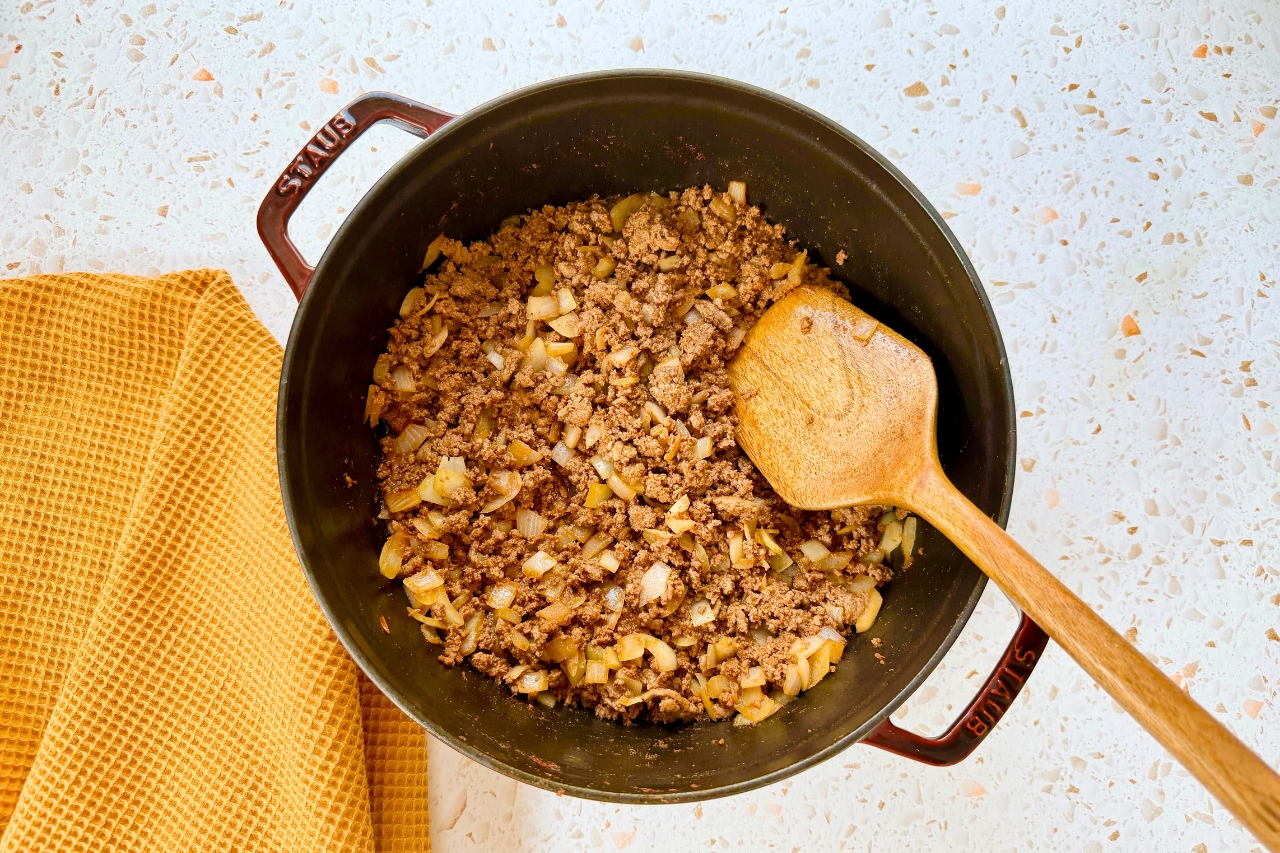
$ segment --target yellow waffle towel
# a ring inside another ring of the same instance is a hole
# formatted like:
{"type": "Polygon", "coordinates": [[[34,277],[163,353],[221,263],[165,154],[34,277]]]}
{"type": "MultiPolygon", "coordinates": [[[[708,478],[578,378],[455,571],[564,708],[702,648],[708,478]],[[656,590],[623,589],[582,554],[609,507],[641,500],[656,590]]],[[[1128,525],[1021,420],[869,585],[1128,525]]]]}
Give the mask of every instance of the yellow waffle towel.
{"type": "Polygon", "coordinates": [[[286,526],[276,475],[275,404],[282,349],[254,316],[225,271],[202,270],[149,279],[115,275],[69,274],[0,282],[0,829],[0,851],[429,851],[425,735],[364,678],[339,644],[309,592],[286,526]]]}

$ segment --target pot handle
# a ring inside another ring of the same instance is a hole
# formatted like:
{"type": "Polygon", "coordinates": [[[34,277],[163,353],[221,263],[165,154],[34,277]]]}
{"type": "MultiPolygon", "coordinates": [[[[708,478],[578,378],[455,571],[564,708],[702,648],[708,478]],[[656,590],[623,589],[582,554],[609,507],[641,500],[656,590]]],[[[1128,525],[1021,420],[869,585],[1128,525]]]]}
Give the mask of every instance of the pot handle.
{"type": "Polygon", "coordinates": [[[1018,628],[1004,653],[976,697],[944,734],[934,738],[927,738],[896,726],[887,718],[862,742],[896,754],[935,766],[947,766],[956,764],[968,757],[992,730],[1012,704],[1043,653],[1049,636],[1024,613],[1018,628]]]}
{"type": "Polygon", "coordinates": [[[374,124],[387,121],[417,136],[425,138],[451,120],[454,116],[412,100],[387,92],[370,92],[357,97],[320,128],[284,170],[260,206],[257,217],[257,225],[259,236],[297,298],[301,301],[315,269],[306,262],[288,235],[288,222],[306,195],[333,161],[374,124]]]}

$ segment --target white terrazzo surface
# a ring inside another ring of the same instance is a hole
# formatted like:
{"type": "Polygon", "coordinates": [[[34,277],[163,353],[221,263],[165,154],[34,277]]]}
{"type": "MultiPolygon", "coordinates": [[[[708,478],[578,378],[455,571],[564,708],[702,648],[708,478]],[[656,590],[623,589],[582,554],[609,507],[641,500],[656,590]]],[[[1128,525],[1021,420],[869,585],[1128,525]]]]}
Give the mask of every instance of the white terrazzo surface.
{"type": "MultiPolygon", "coordinates": [[[[387,88],[458,113],[513,88],[572,72],[619,66],[666,66],[733,76],[810,104],[880,147],[949,217],[995,302],[1017,384],[1021,462],[1010,529],[1028,548],[1163,667],[1273,765],[1280,764],[1280,524],[1280,290],[1280,168],[1280,4],[1258,0],[1107,5],[1095,14],[1056,4],[890,2],[664,3],[645,0],[365,3],[349,14],[316,2],[210,3],[7,0],[0,11],[1,276],[84,268],[142,273],[205,265],[229,268],[265,324],[283,338],[295,303],[254,234],[254,211],[275,176],[313,130],[360,90],[387,88]]],[[[765,790],[695,806],[621,807],[556,797],[497,776],[436,744],[430,756],[435,850],[1045,850],[1252,851],[1260,846],[1060,652],[1052,647],[1014,708],[974,757],[952,769],[930,769],[863,746],[765,790]]],[[[934,734],[954,715],[1013,630],[1013,612],[993,590],[937,674],[896,715],[900,723],[934,734]]],[[[395,130],[378,129],[331,171],[296,219],[294,233],[313,260],[345,209],[414,141],[395,130]]]]}

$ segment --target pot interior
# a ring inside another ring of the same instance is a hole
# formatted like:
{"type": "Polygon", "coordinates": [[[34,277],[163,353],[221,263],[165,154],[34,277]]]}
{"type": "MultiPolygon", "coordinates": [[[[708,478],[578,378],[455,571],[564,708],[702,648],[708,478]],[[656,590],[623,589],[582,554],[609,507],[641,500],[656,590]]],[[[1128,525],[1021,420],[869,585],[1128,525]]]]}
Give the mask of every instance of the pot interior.
{"type": "Polygon", "coordinates": [[[923,557],[884,588],[885,603],[872,633],[883,642],[875,649],[866,635],[853,637],[836,673],[754,729],[721,724],[623,726],[597,719],[590,711],[529,705],[469,667],[445,668],[407,616],[401,585],[383,580],[376,567],[383,536],[377,513],[378,442],[361,419],[370,374],[406,290],[416,282],[426,244],[440,232],[465,240],[485,238],[508,215],[583,198],[745,180],[749,198],[849,286],[859,306],[921,346],[934,360],[940,387],[939,451],[948,476],[978,506],[1003,524],[1012,484],[1013,434],[1012,396],[999,333],[974,273],[935,211],[884,159],[838,126],[792,103],[728,81],[682,74],[645,72],[592,75],[549,83],[502,98],[456,120],[405,158],[368,193],[337,233],[321,261],[294,322],[282,377],[278,437],[283,495],[295,541],[313,589],[338,635],[365,671],[408,714],[456,748],[499,771],[550,789],[599,799],[651,802],[699,799],[743,790],[788,776],[866,735],[915,689],[951,645],[982,591],[986,578],[940,535],[922,524],[923,557]]]}

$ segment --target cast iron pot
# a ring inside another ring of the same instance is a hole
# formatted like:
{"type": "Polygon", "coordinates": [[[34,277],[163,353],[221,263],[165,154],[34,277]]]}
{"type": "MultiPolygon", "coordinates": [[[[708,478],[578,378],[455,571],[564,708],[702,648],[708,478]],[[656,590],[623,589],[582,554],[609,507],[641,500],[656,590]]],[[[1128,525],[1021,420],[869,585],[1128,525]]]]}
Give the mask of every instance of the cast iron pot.
{"type": "Polygon", "coordinates": [[[835,123],[793,102],[739,83],[684,72],[605,72],[556,80],[509,94],[458,117],[383,92],[362,95],[324,125],[283,173],[258,211],[259,233],[300,301],[285,353],[278,404],[278,463],[285,511],[306,576],[332,627],[362,670],[407,714],[460,752],[500,772],[537,786],[595,799],[632,802],[688,801],[739,792],[781,779],[861,741],[933,764],[951,764],[967,756],[1004,713],[1042,652],[1047,637],[1026,618],[980,694],[944,735],[930,740],[895,727],[887,718],[925,679],[955,640],[979,599],[987,578],[935,531],[922,532],[923,556],[887,586],[874,649],[865,635],[853,639],[836,674],[755,728],[717,724],[620,726],[580,709],[527,704],[467,666],[446,668],[406,614],[401,585],[383,579],[376,564],[385,533],[377,522],[379,443],[361,417],[371,373],[406,290],[417,282],[426,244],[440,232],[467,241],[487,237],[504,218],[547,203],[744,180],[751,200],[850,286],[856,304],[920,345],[934,360],[940,387],[939,450],[947,475],[973,502],[1003,525],[1010,505],[1015,445],[1012,389],[1001,337],[979,280],[955,238],[923,195],[879,153],[835,123]],[[288,218],[326,167],[370,126],[385,119],[428,139],[372,187],[337,231],[314,271],[287,237],[288,218]]]}

